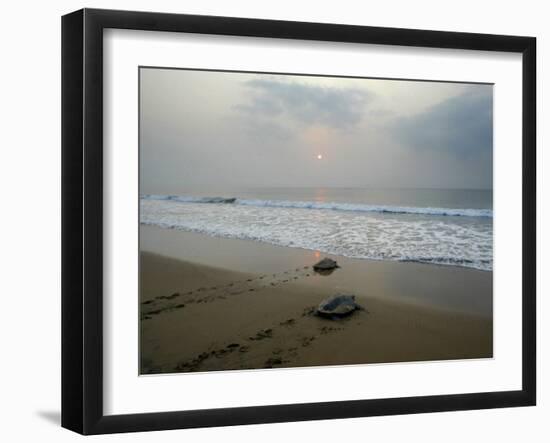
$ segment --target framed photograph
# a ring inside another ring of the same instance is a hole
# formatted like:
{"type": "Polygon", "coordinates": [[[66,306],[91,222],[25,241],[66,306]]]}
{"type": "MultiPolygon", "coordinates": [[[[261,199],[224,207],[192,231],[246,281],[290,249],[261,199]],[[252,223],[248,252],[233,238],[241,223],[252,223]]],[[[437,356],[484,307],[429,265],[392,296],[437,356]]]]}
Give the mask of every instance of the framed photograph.
{"type": "Polygon", "coordinates": [[[62,18],[62,271],[62,426],[83,434],[93,434],[536,405],[535,162],[535,38],[221,17],[83,9],[62,18]]]}

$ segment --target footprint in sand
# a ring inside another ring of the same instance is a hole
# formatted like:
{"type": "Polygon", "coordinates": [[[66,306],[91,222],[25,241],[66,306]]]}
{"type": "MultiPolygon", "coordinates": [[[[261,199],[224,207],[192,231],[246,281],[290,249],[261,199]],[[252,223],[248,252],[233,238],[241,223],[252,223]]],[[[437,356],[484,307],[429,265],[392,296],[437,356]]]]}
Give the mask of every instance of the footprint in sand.
{"type": "Polygon", "coordinates": [[[287,361],[284,361],[280,358],[276,357],[272,357],[267,360],[266,361],[264,364],[264,368],[271,368],[276,365],[280,365],[287,361]]]}
{"type": "Polygon", "coordinates": [[[316,309],[315,307],[307,307],[309,308],[305,308],[302,313],[301,316],[304,317],[313,315],[315,313],[316,309]]]}
{"type": "MultiPolygon", "coordinates": [[[[309,273],[305,274],[303,270],[309,269],[309,265],[302,268],[296,268],[293,270],[287,270],[280,273],[272,274],[274,281],[265,281],[267,275],[263,274],[255,279],[250,278],[245,281],[241,281],[231,282],[224,286],[201,287],[185,293],[188,297],[196,292],[207,292],[205,297],[185,300],[186,303],[191,304],[209,303],[213,301],[226,299],[230,295],[239,295],[248,292],[254,292],[260,290],[268,285],[272,287],[297,280],[301,277],[310,277],[309,273]],[[255,282],[260,283],[259,287],[250,287],[249,283],[255,282]],[[259,280],[264,280],[261,284],[259,280]]],[[[148,305],[161,300],[172,300],[183,295],[180,293],[174,293],[167,296],[164,295],[156,297],[152,300],[148,300],[141,303],[143,305],[148,305]]],[[[165,306],[158,309],[144,314],[148,316],[152,315],[156,315],[162,312],[180,308],[184,306],[184,304],[173,306],[165,306]]],[[[309,315],[314,311],[304,311],[303,316],[309,315]]]]}
{"type": "Polygon", "coordinates": [[[339,331],[345,329],[341,327],[324,326],[320,328],[319,329],[320,333],[323,335],[333,332],[339,331]]]}
{"type": "Polygon", "coordinates": [[[270,338],[272,338],[273,332],[273,331],[270,327],[269,329],[265,329],[258,332],[257,332],[255,336],[253,336],[249,337],[249,340],[255,341],[270,338]]]}
{"type": "Polygon", "coordinates": [[[196,357],[188,361],[181,362],[175,366],[175,370],[180,371],[189,371],[189,372],[197,370],[202,363],[206,360],[213,357],[218,359],[223,358],[228,355],[236,351],[243,353],[248,351],[248,346],[244,346],[237,343],[229,343],[225,348],[217,349],[212,350],[207,352],[203,352],[196,357]]]}

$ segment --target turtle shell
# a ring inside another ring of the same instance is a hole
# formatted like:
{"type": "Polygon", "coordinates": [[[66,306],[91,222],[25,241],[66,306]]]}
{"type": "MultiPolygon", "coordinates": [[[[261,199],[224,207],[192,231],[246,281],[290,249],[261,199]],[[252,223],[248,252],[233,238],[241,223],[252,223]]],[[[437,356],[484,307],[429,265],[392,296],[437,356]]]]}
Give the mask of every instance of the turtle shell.
{"type": "Polygon", "coordinates": [[[323,258],[323,259],[314,265],[313,264],[313,269],[316,271],[325,271],[332,270],[339,267],[336,261],[329,258],[323,258]]]}
{"type": "Polygon", "coordinates": [[[322,301],[317,308],[317,313],[318,315],[331,318],[336,317],[342,317],[350,314],[360,308],[355,301],[355,295],[349,295],[337,294],[322,301]]]}

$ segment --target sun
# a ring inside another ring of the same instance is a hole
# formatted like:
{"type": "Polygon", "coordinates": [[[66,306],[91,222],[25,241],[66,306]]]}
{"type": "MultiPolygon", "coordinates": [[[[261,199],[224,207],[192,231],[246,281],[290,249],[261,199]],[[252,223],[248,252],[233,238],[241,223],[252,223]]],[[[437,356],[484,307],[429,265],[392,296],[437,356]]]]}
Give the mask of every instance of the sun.
{"type": "Polygon", "coordinates": [[[322,160],[323,159],[323,155],[322,154],[318,154],[317,157],[318,160],[322,160]]]}

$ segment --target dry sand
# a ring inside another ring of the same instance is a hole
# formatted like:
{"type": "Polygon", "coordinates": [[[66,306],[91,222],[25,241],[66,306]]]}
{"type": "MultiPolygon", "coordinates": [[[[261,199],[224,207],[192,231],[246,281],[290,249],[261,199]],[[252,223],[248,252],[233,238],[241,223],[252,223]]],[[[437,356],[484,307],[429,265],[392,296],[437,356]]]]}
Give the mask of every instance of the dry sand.
{"type": "MultiPolygon", "coordinates": [[[[477,358],[492,358],[492,316],[485,307],[472,314],[460,309],[433,308],[427,301],[449,290],[463,291],[466,298],[470,296],[490,298],[488,305],[492,307],[492,274],[470,270],[404,263],[376,262],[355,260],[356,272],[370,275],[368,279],[350,278],[343,281],[344,269],[351,261],[335,257],[343,267],[324,277],[313,272],[314,256],[303,255],[299,266],[295,257],[286,261],[291,266],[270,266],[272,272],[259,272],[255,266],[245,266],[246,259],[234,261],[232,267],[240,266],[248,272],[209,266],[199,262],[171,258],[142,250],[140,264],[140,349],[142,374],[280,367],[293,367],[477,358]],[[320,318],[314,314],[315,307],[325,298],[344,288],[357,296],[358,303],[364,308],[347,318],[336,320],[320,318]],[[393,281],[401,275],[401,288],[414,284],[428,278],[429,297],[411,299],[388,296],[388,279],[393,281]],[[455,288],[457,280],[464,283],[459,290],[455,288]]],[[[263,253],[273,250],[273,254],[293,254],[292,249],[263,246],[263,253]]],[[[194,239],[205,246],[208,242],[202,235],[194,239]]],[[[231,246],[231,240],[222,240],[225,249],[231,246]]],[[[181,237],[181,233],[169,233],[164,235],[181,237]]],[[[147,235],[160,232],[147,228],[147,235]]]]}

